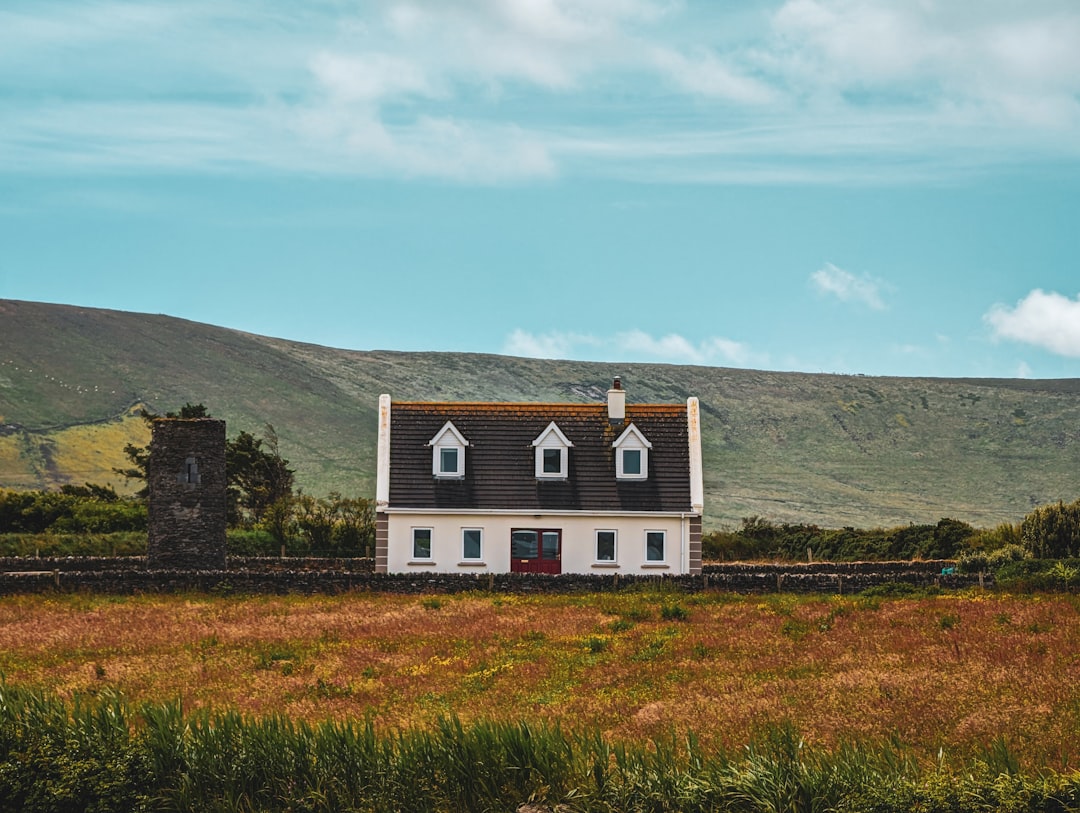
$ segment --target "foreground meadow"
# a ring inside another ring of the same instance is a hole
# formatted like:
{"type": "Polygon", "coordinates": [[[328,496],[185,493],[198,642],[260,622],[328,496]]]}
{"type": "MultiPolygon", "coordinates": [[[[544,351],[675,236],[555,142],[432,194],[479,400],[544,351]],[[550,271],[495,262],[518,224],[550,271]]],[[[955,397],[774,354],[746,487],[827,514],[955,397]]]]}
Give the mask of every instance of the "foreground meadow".
{"type": "Polygon", "coordinates": [[[8,687],[42,688],[62,698],[120,694],[132,703],[180,701],[184,709],[236,710],[253,715],[285,714],[295,720],[366,719],[383,731],[430,726],[451,713],[464,721],[560,723],[564,730],[600,731],[614,740],[641,741],[694,731],[704,745],[736,750],[771,725],[791,725],[809,744],[830,748],[849,742],[901,742],[919,754],[982,754],[1003,744],[1026,764],[1064,772],[1080,766],[1080,602],[1069,596],[1026,597],[975,593],[914,598],[697,595],[630,592],[581,596],[411,596],[354,594],[332,597],[135,596],[19,596],[0,598],[0,670],[8,687]]]}

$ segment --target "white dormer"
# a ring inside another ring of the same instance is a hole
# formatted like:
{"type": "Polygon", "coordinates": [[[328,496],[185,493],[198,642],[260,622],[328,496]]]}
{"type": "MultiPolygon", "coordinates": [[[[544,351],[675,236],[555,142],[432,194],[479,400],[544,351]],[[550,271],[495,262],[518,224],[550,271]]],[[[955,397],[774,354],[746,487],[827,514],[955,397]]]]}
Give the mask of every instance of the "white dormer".
{"type": "Polygon", "coordinates": [[[568,479],[568,451],[574,444],[564,435],[555,422],[551,422],[548,426],[532,443],[535,448],[535,476],[539,479],[568,479]]]}
{"type": "Polygon", "coordinates": [[[630,424],[612,445],[615,451],[616,478],[620,480],[643,480],[648,478],[648,455],[652,445],[634,425],[630,424]]]}
{"type": "Polygon", "coordinates": [[[451,422],[447,421],[431,440],[428,445],[433,448],[432,469],[433,475],[438,478],[451,479],[460,479],[465,477],[465,450],[470,444],[451,422]]]}

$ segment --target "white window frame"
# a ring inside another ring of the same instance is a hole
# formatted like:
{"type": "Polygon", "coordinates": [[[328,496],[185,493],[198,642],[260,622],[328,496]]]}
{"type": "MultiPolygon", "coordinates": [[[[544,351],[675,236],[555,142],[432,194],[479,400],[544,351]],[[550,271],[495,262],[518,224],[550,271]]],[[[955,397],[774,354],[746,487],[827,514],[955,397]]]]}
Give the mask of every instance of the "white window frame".
{"type": "Polygon", "coordinates": [[[468,562],[483,562],[484,554],[483,528],[475,527],[465,527],[461,529],[461,561],[468,562]],[[470,532],[476,532],[479,536],[479,555],[475,557],[470,557],[465,555],[465,535],[470,532]]]}
{"type": "Polygon", "coordinates": [[[646,529],[644,533],[643,542],[644,548],[643,555],[645,564],[663,564],[667,562],[668,549],[667,542],[667,531],[662,529],[646,529]],[[662,559],[649,559],[649,534],[660,534],[663,542],[662,559]]]}
{"type": "Polygon", "coordinates": [[[615,451],[616,478],[620,480],[648,480],[649,460],[649,452],[652,448],[652,443],[631,423],[612,444],[615,451]],[[636,473],[627,473],[624,469],[624,455],[625,451],[640,451],[640,471],[636,473]]]}
{"type": "Polygon", "coordinates": [[[568,478],[568,451],[574,445],[563,433],[553,420],[545,429],[532,443],[535,450],[535,475],[537,479],[556,480],[564,480],[568,478]],[[560,468],[558,472],[544,472],[544,453],[545,449],[554,449],[559,451],[560,468]]]}
{"type": "Polygon", "coordinates": [[[434,560],[434,532],[432,527],[427,526],[411,527],[410,540],[410,560],[428,562],[434,560]],[[418,531],[426,531],[428,535],[428,556],[418,556],[416,545],[418,531]]]}
{"type": "Polygon", "coordinates": [[[447,421],[439,431],[427,444],[433,448],[432,469],[433,476],[439,479],[463,479],[465,475],[465,465],[466,449],[470,444],[451,421],[447,421]],[[454,471],[442,470],[442,451],[447,449],[455,449],[457,453],[457,466],[454,471]]]}
{"type": "Polygon", "coordinates": [[[608,528],[606,529],[596,529],[594,536],[594,562],[598,564],[615,564],[618,560],[618,531],[615,529],[608,528]],[[601,559],[599,555],[599,538],[600,534],[612,534],[612,559],[601,559]]]}

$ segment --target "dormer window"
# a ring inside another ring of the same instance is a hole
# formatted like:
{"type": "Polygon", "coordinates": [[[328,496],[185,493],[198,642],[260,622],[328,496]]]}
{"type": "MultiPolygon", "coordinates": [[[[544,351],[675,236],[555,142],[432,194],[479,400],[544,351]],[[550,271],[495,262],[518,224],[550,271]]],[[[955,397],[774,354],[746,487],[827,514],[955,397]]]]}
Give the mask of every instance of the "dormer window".
{"type": "Polygon", "coordinates": [[[462,479],[465,475],[465,450],[469,443],[449,420],[431,440],[428,445],[433,448],[433,458],[432,469],[434,477],[445,479],[462,479]]]}
{"type": "Polygon", "coordinates": [[[648,478],[648,455],[652,445],[632,423],[626,429],[612,445],[615,451],[616,478],[620,480],[643,480],[648,478]]]}
{"type": "Polygon", "coordinates": [[[535,448],[535,476],[539,479],[566,479],[568,475],[568,451],[573,445],[561,431],[555,423],[551,422],[548,426],[532,443],[535,448]]]}

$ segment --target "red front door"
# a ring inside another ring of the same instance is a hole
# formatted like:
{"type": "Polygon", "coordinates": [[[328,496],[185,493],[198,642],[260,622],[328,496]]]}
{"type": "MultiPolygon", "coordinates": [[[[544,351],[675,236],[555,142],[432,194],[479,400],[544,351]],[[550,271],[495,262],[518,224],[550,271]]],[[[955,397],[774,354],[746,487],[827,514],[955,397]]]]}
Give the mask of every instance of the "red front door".
{"type": "Polygon", "coordinates": [[[557,574],[561,572],[561,531],[552,529],[513,529],[511,539],[511,572],[557,574]]]}

